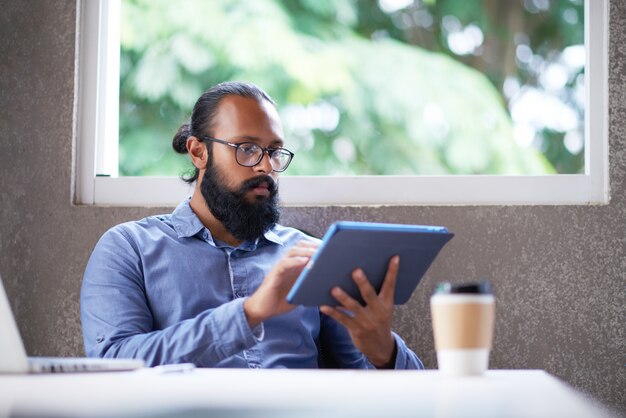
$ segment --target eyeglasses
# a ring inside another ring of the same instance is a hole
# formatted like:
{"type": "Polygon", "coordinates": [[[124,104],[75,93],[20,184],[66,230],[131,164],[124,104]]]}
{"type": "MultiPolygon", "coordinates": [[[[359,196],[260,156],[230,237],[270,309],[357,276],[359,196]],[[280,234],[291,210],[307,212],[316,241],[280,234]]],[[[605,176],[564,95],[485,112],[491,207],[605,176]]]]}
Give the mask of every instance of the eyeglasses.
{"type": "Polygon", "coordinates": [[[223,144],[235,148],[235,158],[237,163],[242,166],[249,167],[253,167],[260,163],[265,152],[268,154],[273,171],[282,172],[286,170],[295,154],[284,148],[264,148],[253,142],[232,143],[207,136],[199,136],[200,139],[223,144]]]}

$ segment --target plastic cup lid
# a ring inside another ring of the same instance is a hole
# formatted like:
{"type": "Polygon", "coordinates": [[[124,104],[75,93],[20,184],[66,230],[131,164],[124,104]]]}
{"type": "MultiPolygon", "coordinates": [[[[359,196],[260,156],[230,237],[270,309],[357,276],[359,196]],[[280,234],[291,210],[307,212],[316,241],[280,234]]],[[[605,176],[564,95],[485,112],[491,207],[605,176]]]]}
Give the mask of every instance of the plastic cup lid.
{"type": "Polygon", "coordinates": [[[490,282],[485,280],[479,282],[457,283],[453,284],[448,282],[440,283],[436,286],[434,293],[437,294],[492,294],[492,288],[490,282]]]}

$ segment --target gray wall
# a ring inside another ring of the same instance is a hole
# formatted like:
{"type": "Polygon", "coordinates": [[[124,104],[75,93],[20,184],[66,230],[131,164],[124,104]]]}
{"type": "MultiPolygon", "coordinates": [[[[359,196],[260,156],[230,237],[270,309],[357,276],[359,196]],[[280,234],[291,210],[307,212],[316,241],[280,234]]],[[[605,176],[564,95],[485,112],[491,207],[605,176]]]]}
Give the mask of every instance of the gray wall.
{"type": "MultiPolygon", "coordinates": [[[[321,234],[333,220],[343,219],[447,225],[457,235],[437,260],[407,306],[399,307],[394,325],[430,368],[436,367],[427,300],[436,280],[490,278],[495,285],[498,303],[495,347],[492,358],[493,368],[542,368],[591,395],[626,411],[624,304],[626,268],[626,195],[625,190],[626,74],[626,1],[611,0],[609,72],[610,205],[597,206],[519,206],[346,208],[340,207],[287,208],[282,221],[321,234]]],[[[76,6],[74,1],[0,1],[0,270],[30,355],[82,355],[82,343],[79,316],[79,292],[84,266],[99,236],[112,225],[151,214],[169,212],[171,208],[130,208],[78,207],[72,205],[72,176],[76,6]]]]}

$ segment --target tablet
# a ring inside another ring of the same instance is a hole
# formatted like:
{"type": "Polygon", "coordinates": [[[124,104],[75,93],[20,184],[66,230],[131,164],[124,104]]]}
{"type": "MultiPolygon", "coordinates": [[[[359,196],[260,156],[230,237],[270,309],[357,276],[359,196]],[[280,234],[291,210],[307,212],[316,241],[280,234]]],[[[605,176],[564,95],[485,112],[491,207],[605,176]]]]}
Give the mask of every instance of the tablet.
{"type": "Polygon", "coordinates": [[[330,305],[335,306],[340,305],[331,294],[331,289],[336,286],[340,287],[355,299],[364,304],[358,288],[352,278],[352,271],[361,267],[378,294],[383,283],[390,259],[395,255],[400,255],[400,265],[396,285],[394,299],[395,304],[403,304],[408,301],[412,293],[442,248],[454,236],[443,226],[433,226],[351,222],[342,221],[332,224],[322,239],[322,243],[294,284],[287,297],[288,303],[310,306],[330,305]]]}

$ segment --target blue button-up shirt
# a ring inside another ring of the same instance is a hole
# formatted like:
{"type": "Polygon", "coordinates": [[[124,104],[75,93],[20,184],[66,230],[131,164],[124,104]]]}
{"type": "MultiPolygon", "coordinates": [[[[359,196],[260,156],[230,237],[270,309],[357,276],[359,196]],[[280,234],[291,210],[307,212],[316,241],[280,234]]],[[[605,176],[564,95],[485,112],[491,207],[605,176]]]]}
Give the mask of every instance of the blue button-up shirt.
{"type": "MultiPolygon", "coordinates": [[[[320,312],[318,308],[299,306],[288,313],[268,319],[254,329],[249,326],[243,308],[243,301],[256,290],[264,278],[285,252],[299,240],[311,238],[295,229],[277,225],[255,241],[246,241],[236,248],[215,240],[192,210],[186,198],[171,215],[155,216],[113,227],[102,236],[92,253],[85,272],[81,292],[81,316],[85,347],[88,357],[142,358],[148,365],[189,362],[201,367],[314,368],[321,366],[318,362],[318,347],[337,365],[348,368],[373,368],[372,364],[354,346],[345,327],[320,312]]],[[[396,368],[423,368],[421,361],[395,333],[397,347],[396,368]]]]}

